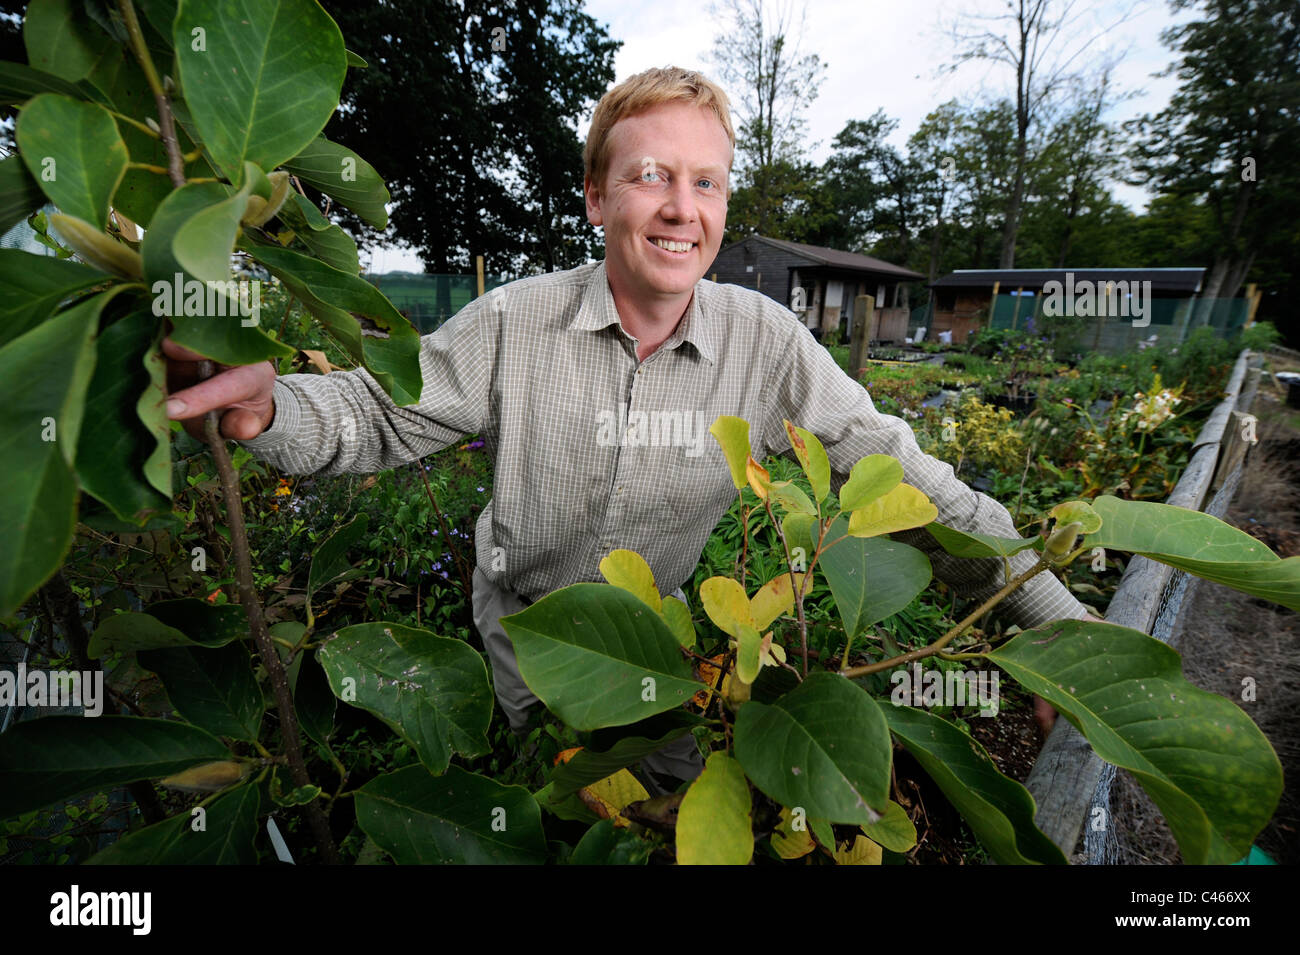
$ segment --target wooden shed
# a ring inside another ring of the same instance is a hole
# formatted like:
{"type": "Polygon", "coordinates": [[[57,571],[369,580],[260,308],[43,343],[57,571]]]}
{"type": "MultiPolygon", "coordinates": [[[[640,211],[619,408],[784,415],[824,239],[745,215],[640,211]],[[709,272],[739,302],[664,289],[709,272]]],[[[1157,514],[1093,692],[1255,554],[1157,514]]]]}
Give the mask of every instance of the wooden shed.
{"type": "Polygon", "coordinates": [[[761,292],[791,308],[824,343],[835,344],[848,341],[855,296],[874,295],[876,307],[869,334],[870,340],[902,343],[908,334],[908,283],[924,280],[921,274],[866,255],[754,235],[721,248],[707,274],[713,281],[743,286],[761,292]]]}

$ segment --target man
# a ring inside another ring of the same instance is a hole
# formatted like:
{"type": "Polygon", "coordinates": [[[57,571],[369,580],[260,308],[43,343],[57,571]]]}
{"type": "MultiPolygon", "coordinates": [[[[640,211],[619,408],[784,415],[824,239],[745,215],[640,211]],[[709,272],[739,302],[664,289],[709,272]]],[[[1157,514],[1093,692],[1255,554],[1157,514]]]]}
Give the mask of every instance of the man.
{"type": "MultiPolygon", "coordinates": [[[[499,619],[563,585],[600,579],[599,561],[612,550],[626,547],[645,556],[661,589],[670,593],[691,577],[708,536],[736,495],[725,462],[705,430],[720,413],[748,419],[755,457],[788,450],[783,418],[807,428],[822,440],[839,482],[863,455],[886,452],[902,460],[906,480],[928,493],[945,524],[1002,536],[1015,534],[1005,508],[959,483],[949,466],[921,453],[906,422],[877,413],[866,391],[846,375],[789,310],[757,292],[702,280],[722,245],[735,137],[724,92],[698,73],[671,68],[646,71],[610,90],[596,108],[584,155],[587,219],[605,230],[604,262],[514,282],[477,299],[422,342],[423,397],[418,405],[398,409],[365,371],[277,378],[268,364],[231,369],[173,395],[168,411],[194,429],[208,408],[223,409],[222,433],[288,473],[370,472],[417,459],[477,433],[496,457],[494,495],[478,520],[473,614],[492,661],[496,694],[514,729],[521,731],[536,700],[523,683],[499,619]]],[[[1040,575],[1006,601],[1022,626],[1087,614],[1051,575],[1040,575]]],[[[907,539],[930,554],[937,573],[971,597],[996,591],[1002,572],[1001,561],[957,561],[944,554],[922,530],[907,539]]],[[[697,774],[702,764],[689,736],[642,763],[665,788],[697,774]]],[[[178,370],[194,356],[167,344],[178,370]]],[[[1023,553],[1011,561],[1016,572],[1034,560],[1023,553]]]]}

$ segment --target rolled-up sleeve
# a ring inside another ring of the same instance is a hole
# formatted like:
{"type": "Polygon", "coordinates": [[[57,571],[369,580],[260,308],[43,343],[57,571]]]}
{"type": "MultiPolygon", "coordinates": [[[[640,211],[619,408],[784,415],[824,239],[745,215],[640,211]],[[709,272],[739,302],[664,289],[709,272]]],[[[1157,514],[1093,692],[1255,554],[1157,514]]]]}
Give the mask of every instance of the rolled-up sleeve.
{"type": "MultiPolygon", "coordinates": [[[[831,356],[800,323],[794,322],[784,362],[777,363],[774,381],[768,384],[773,398],[763,437],[766,449],[777,453],[789,449],[783,418],[810,431],[822,441],[834,472],[833,487],[839,488],[858,459],[873,453],[892,455],[902,463],[905,481],[926,493],[935,504],[940,522],[964,531],[1007,537],[1018,536],[1008,510],[988,495],[974,491],[956,477],[950,465],[920,451],[911,427],[903,419],[878,412],[866,389],[843,373],[831,356]]],[[[928,554],[936,575],[962,596],[980,600],[992,595],[1004,583],[1004,567],[1001,559],[959,559],[947,554],[924,528],[894,535],[928,554]]],[[[1026,629],[1056,619],[1086,617],[1087,611],[1051,572],[1044,572],[1025,584],[1002,603],[1009,618],[1026,629]]],[[[1013,574],[1029,569],[1037,555],[1024,551],[1010,559],[1013,574]]]]}
{"type": "Polygon", "coordinates": [[[437,330],[420,338],[420,364],[423,380],[420,402],[399,408],[365,368],[320,375],[296,374],[279,377],[274,384],[275,416],[271,427],[255,438],[240,443],[260,459],[290,474],[372,473],[416,460],[484,429],[492,377],[490,337],[493,329],[494,296],[490,295],[473,302],[437,330]]]}

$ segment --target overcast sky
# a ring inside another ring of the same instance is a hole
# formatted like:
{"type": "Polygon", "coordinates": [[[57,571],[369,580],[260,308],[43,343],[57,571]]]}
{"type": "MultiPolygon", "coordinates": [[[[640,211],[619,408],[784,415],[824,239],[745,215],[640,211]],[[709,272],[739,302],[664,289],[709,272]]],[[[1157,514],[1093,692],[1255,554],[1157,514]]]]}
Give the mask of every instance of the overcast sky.
{"type": "MultiPolygon", "coordinates": [[[[866,119],[879,108],[900,124],[892,139],[900,149],[930,110],[950,99],[970,101],[1014,92],[1014,76],[1008,66],[968,63],[952,74],[939,69],[951,61],[954,45],[945,27],[959,17],[975,14],[995,15],[1008,11],[1008,0],[809,0],[799,51],[818,54],[826,68],[818,96],[807,113],[810,157],[819,163],[829,155],[832,140],[850,119],[866,119]]],[[[1118,106],[1109,117],[1114,122],[1163,108],[1178,85],[1175,77],[1152,77],[1172,62],[1175,55],[1158,40],[1163,28],[1194,18],[1195,12],[1172,14],[1165,0],[1117,2],[1110,0],[1073,0],[1074,34],[1067,38],[1067,48],[1074,52],[1089,36],[1096,39],[1077,63],[1086,63],[1107,51],[1124,56],[1114,76],[1121,89],[1139,94],[1118,106]],[[1107,29],[1126,13],[1130,15],[1117,27],[1107,29]]],[[[709,0],[657,0],[649,3],[624,0],[587,0],[586,10],[623,43],[614,60],[618,82],[649,67],[672,65],[699,69],[716,79],[717,69],[711,58],[714,36],[721,32],[723,21],[710,10],[709,0]]],[[[417,258],[407,252],[375,252],[370,268],[379,272],[397,269],[420,270],[417,258]]],[[[1148,197],[1139,189],[1116,184],[1113,191],[1118,199],[1140,212],[1148,197]]],[[[1003,22],[988,25],[1005,31],[1003,22]]]]}

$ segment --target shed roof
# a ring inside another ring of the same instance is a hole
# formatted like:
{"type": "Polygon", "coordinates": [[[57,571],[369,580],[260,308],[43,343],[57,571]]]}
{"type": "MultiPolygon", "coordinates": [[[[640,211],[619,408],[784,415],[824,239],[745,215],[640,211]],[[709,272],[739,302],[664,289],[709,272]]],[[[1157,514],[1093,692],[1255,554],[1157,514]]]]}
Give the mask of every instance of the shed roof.
{"type": "Polygon", "coordinates": [[[749,241],[758,241],[804,258],[814,264],[854,271],[887,275],[902,280],[924,280],[924,275],[870,256],[823,247],[756,235],[752,235],[724,247],[719,254],[749,241]]]}

